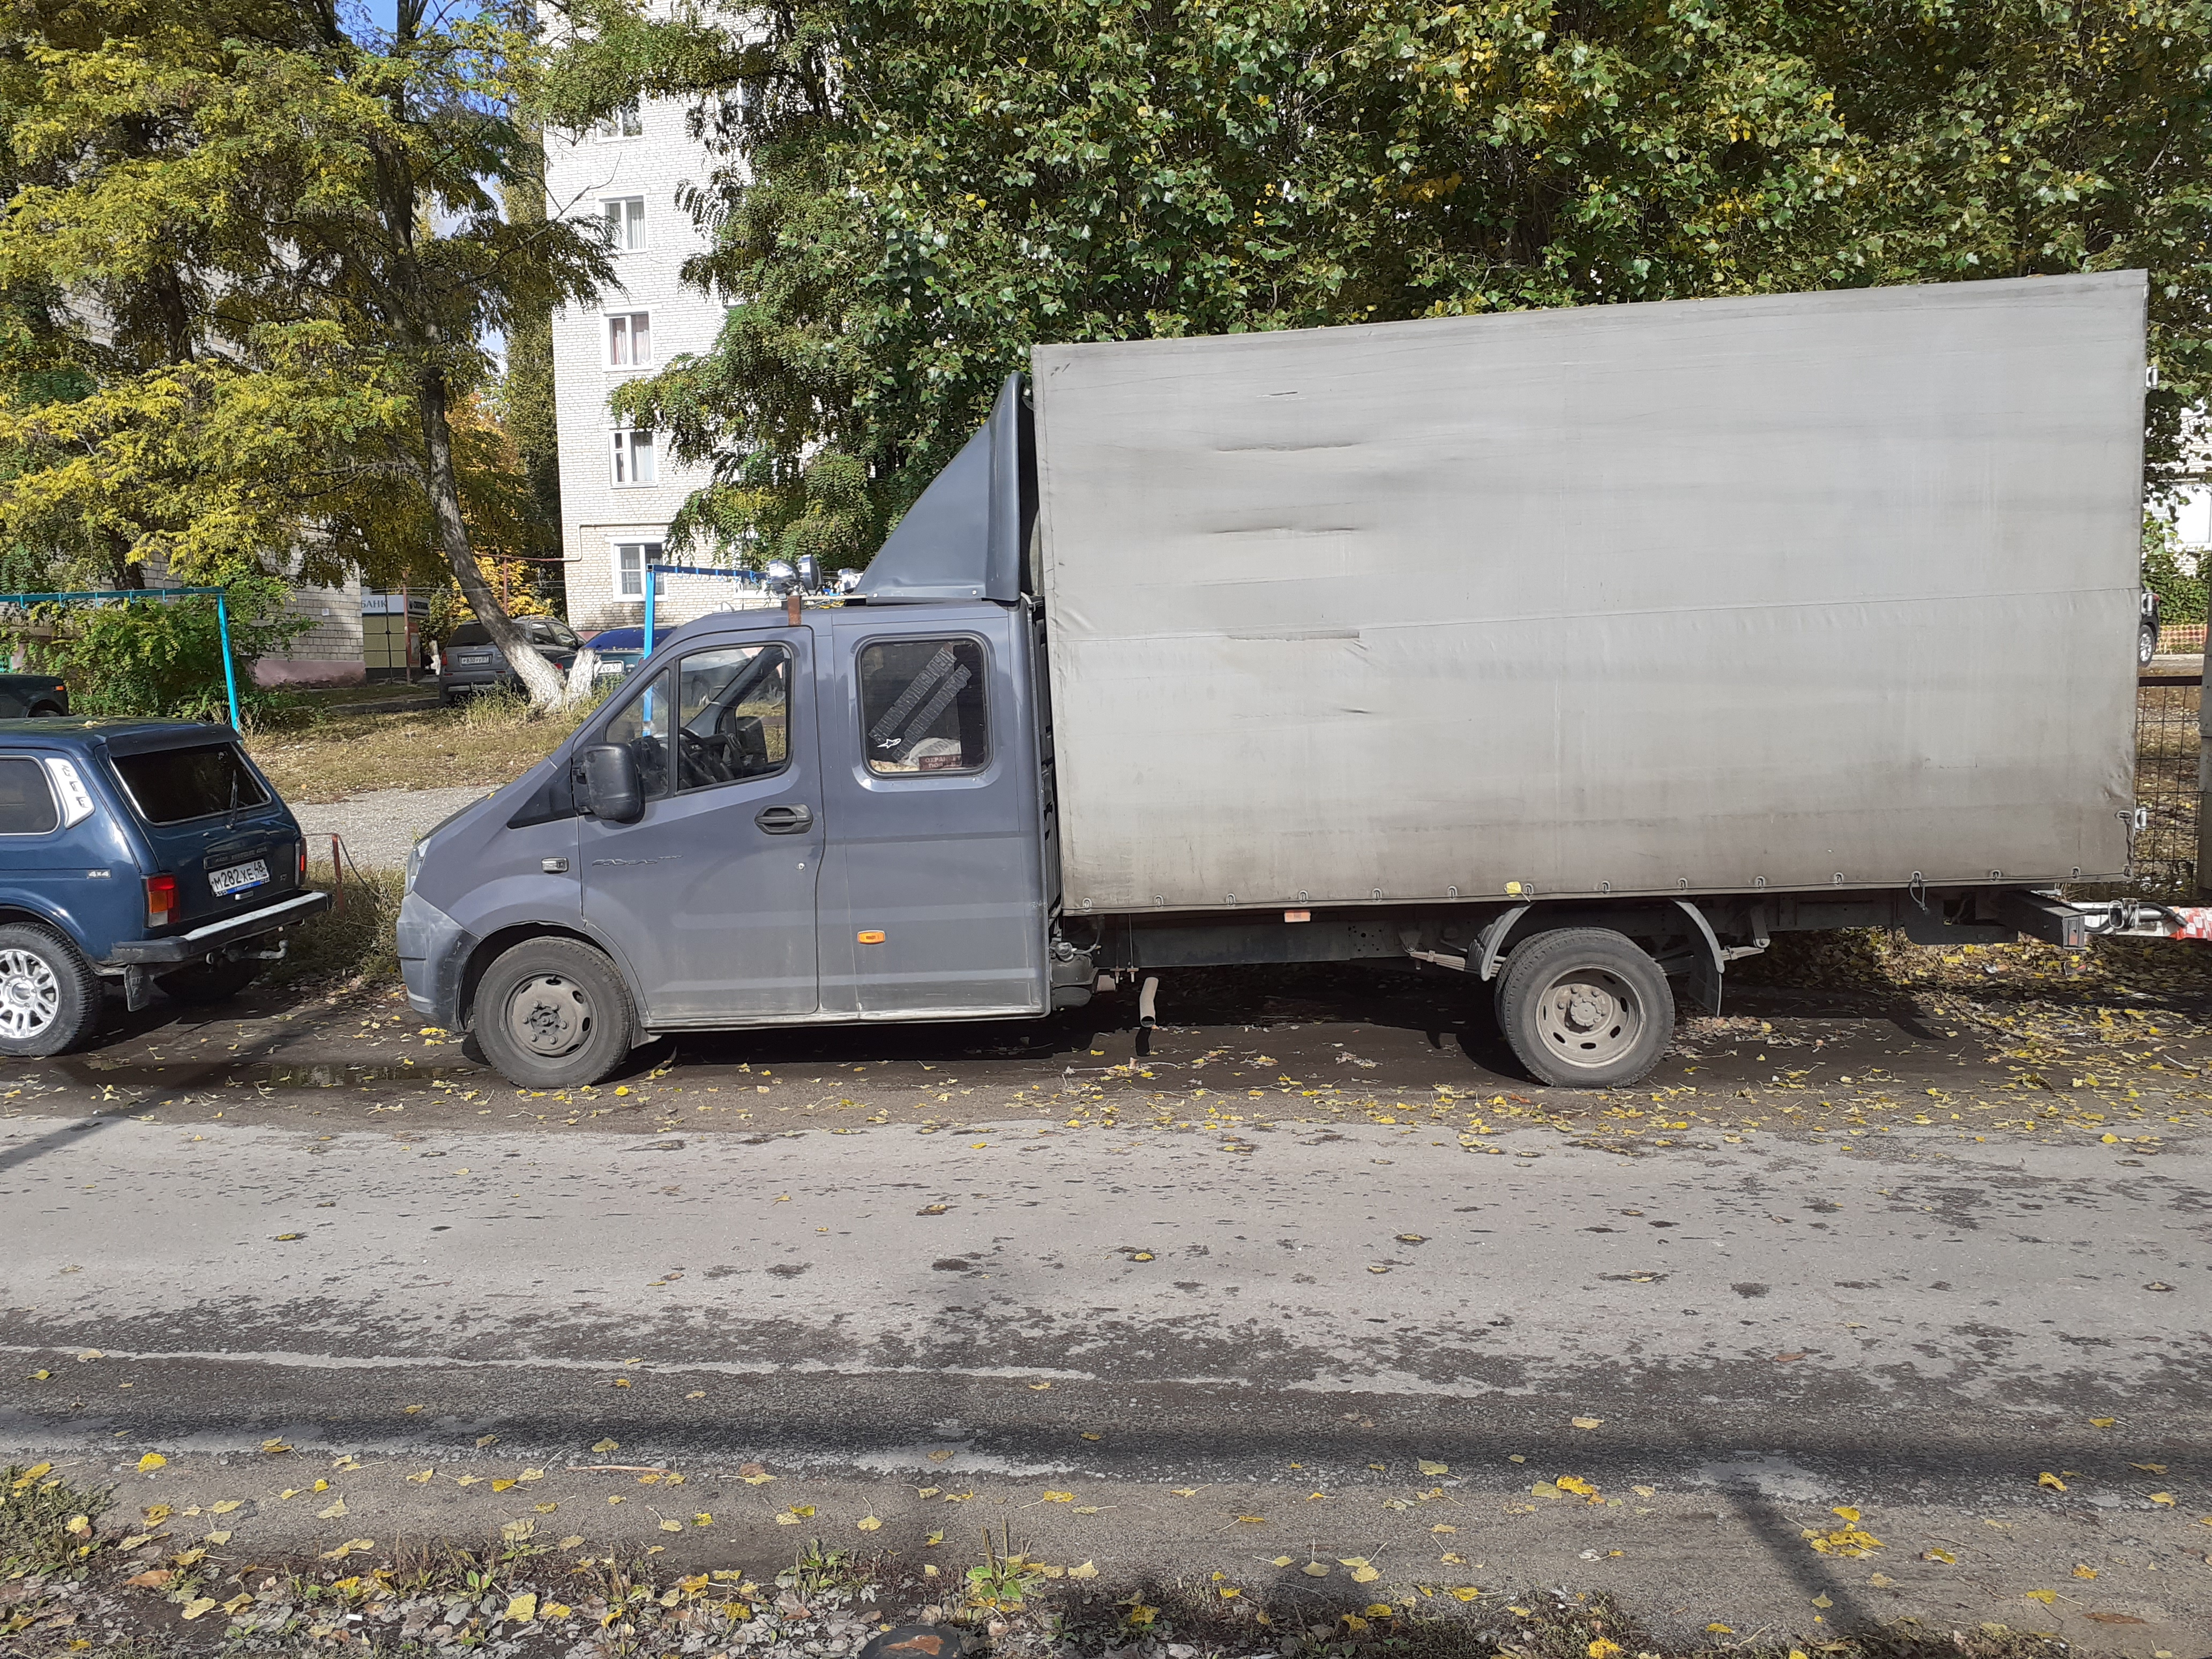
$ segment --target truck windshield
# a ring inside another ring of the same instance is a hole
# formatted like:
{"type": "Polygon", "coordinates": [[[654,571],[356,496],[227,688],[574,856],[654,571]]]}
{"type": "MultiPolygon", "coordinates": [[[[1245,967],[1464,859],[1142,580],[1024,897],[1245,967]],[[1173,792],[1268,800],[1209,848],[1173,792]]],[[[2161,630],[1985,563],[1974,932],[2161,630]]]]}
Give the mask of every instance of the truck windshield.
{"type": "Polygon", "coordinates": [[[115,757],[113,763],[141,817],[149,824],[162,825],[267,804],[268,794],[233,744],[214,744],[192,747],[160,750],[115,757]]]}

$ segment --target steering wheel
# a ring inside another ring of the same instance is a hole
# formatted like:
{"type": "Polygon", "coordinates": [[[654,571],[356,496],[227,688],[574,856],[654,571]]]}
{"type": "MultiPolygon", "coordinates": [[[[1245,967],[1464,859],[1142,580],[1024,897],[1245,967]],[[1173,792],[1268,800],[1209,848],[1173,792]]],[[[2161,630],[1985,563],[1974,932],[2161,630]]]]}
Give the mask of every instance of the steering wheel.
{"type": "Polygon", "coordinates": [[[732,781],[732,775],[722,746],[719,742],[702,738],[680,727],[678,735],[682,769],[706,782],[732,781]]]}

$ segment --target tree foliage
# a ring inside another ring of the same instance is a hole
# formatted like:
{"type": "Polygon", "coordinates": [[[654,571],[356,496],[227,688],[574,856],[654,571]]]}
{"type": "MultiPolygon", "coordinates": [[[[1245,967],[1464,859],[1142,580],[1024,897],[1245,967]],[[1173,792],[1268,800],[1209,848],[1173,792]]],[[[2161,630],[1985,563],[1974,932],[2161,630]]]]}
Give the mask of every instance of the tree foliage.
{"type": "Polygon", "coordinates": [[[349,568],[392,586],[444,566],[498,636],[506,622],[477,564],[471,529],[519,557],[535,532],[514,451],[469,405],[491,382],[485,336],[531,324],[565,298],[591,294],[611,268],[597,225],[504,215],[501,189],[544,190],[535,132],[517,113],[529,97],[539,52],[529,9],[495,3],[430,17],[422,0],[400,0],[392,32],[356,39],[323,0],[0,0],[0,106],[6,110],[8,212],[0,220],[0,295],[42,297],[59,325],[0,336],[18,392],[37,376],[69,376],[69,397],[23,393],[0,402],[0,454],[16,460],[0,484],[0,532],[19,547],[59,546],[68,534],[107,550],[118,568],[159,557],[177,574],[213,580],[291,566],[325,581],[349,568]]]}
{"type": "Polygon", "coordinates": [[[2162,388],[2148,406],[2153,465],[2172,455],[2179,410],[2212,389],[2212,269],[2206,254],[2212,0],[775,0],[729,34],[696,9],[647,17],[617,0],[600,0],[550,82],[573,119],[640,92],[694,99],[696,126],[726,158],[692,199],[714,243],[690,273],[738,306],[713,350],[625,388],[623,411],[671,433],[676,453],[718,469],[685,521],[723,539],[763,542],[806,512],[805,459],[824,447],[860,461],[878,514],[896,515],[957,449],[1031,343],[1224,332],[1557,306],[2148,267],[2162,388]]]}
{"type": "MultiPolygon", "coordinates": [[[[35,607],[30,621],[42,626],[43,637],[12,631],[34,665],[67,678],[73,713],[89,715],[131,715],[228,720],[229,714],[223,665],[222,625],[212,598],[191,596],[171,599],[146,599],[106,605],[46,605],[35,607]]],[[[250,666],[313,625],[287,613],[287,585],[270,576],[246,576],[227,584],[226,597],[232,670],[241,708],[250,715],[270,716],[282,710],[287,700],[255,683],[250,666]]]]}

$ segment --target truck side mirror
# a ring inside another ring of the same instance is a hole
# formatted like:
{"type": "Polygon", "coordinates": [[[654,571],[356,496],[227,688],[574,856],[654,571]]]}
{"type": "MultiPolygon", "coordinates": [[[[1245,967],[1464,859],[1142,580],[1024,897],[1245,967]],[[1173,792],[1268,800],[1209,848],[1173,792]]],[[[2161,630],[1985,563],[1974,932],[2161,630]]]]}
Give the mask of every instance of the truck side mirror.
{"type": "Polygon", "coordinates": [[[587,802],[593,815],[604,820],[624,823],[635,822],[643,815],[644,801],[638,769],[632,750],[624,744],[601,744],[585,749],[581,757],[587,802]]]}

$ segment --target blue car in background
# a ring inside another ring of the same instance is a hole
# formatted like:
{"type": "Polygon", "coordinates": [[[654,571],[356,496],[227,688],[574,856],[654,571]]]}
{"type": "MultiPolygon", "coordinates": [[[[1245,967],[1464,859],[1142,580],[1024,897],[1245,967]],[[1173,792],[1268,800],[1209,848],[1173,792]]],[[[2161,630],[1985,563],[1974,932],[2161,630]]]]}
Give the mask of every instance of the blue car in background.
{"type": "Polygon", "coordinates": [[[645,654],[642,627],[623,627],[604,630],[589,637],[584,644],[599,656],[596,678],[622,678],[635,670],[645,654]]]}
{"type": "Polygon", "coordinates": [[[97,1030],[107,982],[119,984],[132,1011],[147,1005],[154,985],[184,1003],[214,1003],[236,994],[283,951],[282,932],[328,907],[328,894],[306,890],[306,842],[296,822],[228,726],[170,721],[53,718],[0,721],[0,1056],[50,1056],[81,1045],[97,1030]]]}

